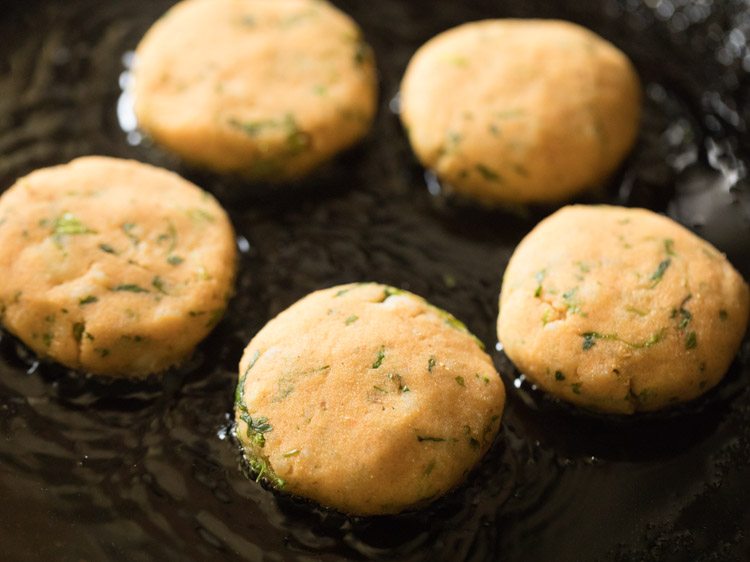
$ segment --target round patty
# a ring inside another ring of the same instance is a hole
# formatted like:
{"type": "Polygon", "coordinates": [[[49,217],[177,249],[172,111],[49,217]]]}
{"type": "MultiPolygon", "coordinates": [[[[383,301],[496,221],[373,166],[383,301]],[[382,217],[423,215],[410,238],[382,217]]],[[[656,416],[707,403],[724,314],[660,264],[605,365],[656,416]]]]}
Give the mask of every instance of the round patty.
{"type": "Polygon", "coordinates": [[[552,20],[488,20],[462,25],[438,35],[419,49],[410,62],[401,86],[401,117],[416,155],[425,167],[430,168],[455,191],[487,203],[558,202],[603,182],[618,166],[635,142],[640,120],[641,90],[638,77],[628,58],[610,43],[588,30],[571,23],[552,20]]]}
{"type": "Polygon", "coordinates": [[[648,210],[601,206],[567,206],[541,222],[518,246],[504,273],[497,333],[506,353],[522,373],[546,391],[562,399],[593,410],[625,414],[655,410],[696,398],[717,384],[725,374],[742,341],[748,321],[748,287],[740,275],[716,249],[675,222],[648,210]]]}
{"type": "Polygon", "coordinates": [[[237,433],[253,470],[277,487],[347,513],[368,515],[398,512],[430,501],[457,485],[487,451],[498,431],[505,400],[503,383],[480,343],[454,317],[410,293],[371,282],[335,287],[308,295],[268,323],[249,343],[240,364],[240,377],[236,399],[237,433]]]}
{"type": "Polygon", "coordinates": [[[133,161],[88,156],[67,164],[39,170],[21,179],[0,197],[0,296],[3,325],[42,357],[49,357],[69,367],[98,374],[138,377],[164,370],[183,361],[221,318],[233,288],[236,252],[233,231],[226,214],[212,196],[173,173],[133,161]]]}
{"type": "Polygon", "coordinates": [[[241,174],[257,180],[282,181],[298,178],[356,142],[369,130],[376,109],[377,93],[374,58],[357,25],[350,18],[326,2],[315,0],[186,0],[171,8],[147,33],[137,48],[134,69],[135,109],[140,126],[158,142],[192,163],[220,172],[241,174]]]}

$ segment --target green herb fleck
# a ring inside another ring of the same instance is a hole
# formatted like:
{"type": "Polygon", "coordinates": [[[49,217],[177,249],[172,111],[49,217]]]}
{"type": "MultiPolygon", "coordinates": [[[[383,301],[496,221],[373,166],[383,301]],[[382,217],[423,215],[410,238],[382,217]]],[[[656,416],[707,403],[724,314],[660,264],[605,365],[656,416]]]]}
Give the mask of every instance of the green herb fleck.
{"type": "Polygon", "coordinates": [[[573,393],[578,395],[582,393],[581,392],[582,383],[572,383],[571,386],[573,393]]]}
{"type": "Polygon", "coordinates": [[[95,350],[94,350],[101,358],[105,358],[109,356],[111,352],[110,351],[109,349],[103,348],[95,348],[95,350]]]}
{"type": "Polygon", "coordinates": [[[671,316],[673,319],[679,317],[678,330],[684,331],[688,327],[691,322],[693,317],[691,312],[685,308],[686,304],[692,299],[692,295],[688,295],[682,302],[679,309],[673,309],[671,316]]]}
{"type": "Polygon", "coordinates": [[[429,436],[425,436],[417,435],[417,441],[420,442],[444,442],[447,440],[444,438],[429,436]]]}
{"type": "Polygon", "coordinates": [[[594,332],[589,332],[581,334],[583,341],[583,350],[588,351],[595,345],[597,340],[603,340],[616,341],[634,349],[642,349],[649,348],[663,340],[667,332],[665,328],[654,333],[646,340],[642,342],[630,342],[621,338],[615,334],[605,334],[594,332]]]}
{"type": "Polygon", "coordinates": [[[564,381],[566,378],[563,372],[557,370],[554,375],[556,381],[564,381]]]}
{"type": "Polygon", "coordinates": [[[99,244],[99,249],[104,252],[110,254],[116,255],[117,253],[113,247],[107,244],[101,243],[103,244],[99,244]]]}
{"type": "Polygon", "coordinates": [[[345,325],[349,326],[350,325],[357,321],[360,318],[356,315],[352,315],[348,317],[345,322],[345,325]]]}
{"type": "Polygon", "coordinates": [[[428,360],[428,372],[432,373],[437,363],[435,356],[430,356],[428,360]]]}
{"type": "Polygon", "coordinates": [[[111,289],[112,291],[119,292],[146,293],[151,292],[135,284],[122,284],[118,285],[111,289]]]}
{"type": "Polygon", "coordinates": [[[465,381],[463,377],[461,376],[457,376],[456,375],[455,380],[459,386],[465,387],[465,381]]]}
{"type": "Polygon", "coordinates": [[[86,226],[70,212],[65,212],[53,222],[53,233],[56,238],[64,235],[77,235],[96,234],[96,231],[86,226]]]}
{"type": "Polygon", "coordinates": [[[89,295],[79,300],[79,305],[82,306],[98,302],[99,298],[93,295],[89,295]]]}
{"type": "Polygon", "coordinates": [[[502,181],[501,176],[497,172],[485,165],[480,163],[475,166],[476,171],[487,181],[493,182],[497,183],[502,181]]]}
{"type": "Polygon", "coordinates": [[[674,251],[674,241],[671,239],[665,239],[664,241],[664,245],[665,251],[668,256],[676,256],[676,253],[674,251]]]}
{"type": "Polygon", "coordinates": [[[299,455],[301,450],[297,449],[292,449],[282,454],[283,458],[287,458],[299,455]]]}
{"type": "Polygon", "coordinates": [[[183,263],[184,259],[181,257],[173,254],[167,257],[167,261],[170,265],[177,266],[183,263]]]}
{"type": "Polygon", "coordinates": [[[537,282],[537,286],[534,293],[534,298],[539,298],[543,291],[543,282],[545,278],[546,274],[546,269],[536,272],[534,277],[537,282]]]}
{"type": "Polygon", "coordinates": [[[577,314],[586,318],[587,314],[581,310],[580,304],[577,298],[578,286],[572,289],[563,293],[562,297],[565,305],[568,311],[572,314],[577,314]]]}
{"type": "Polygon", "coordinates": [[[600,335],[592,332],[582,334],[583,339],[583,343],[582,347],[584,351],[590,350],[596,344],[596,339],[600,339],[600,335]]]}
{"type": "Polygon", "coordinates": [[[80,343],[82,339],[85,328],[85,323],[73,323],[72,330],[73,336],[76,341],[80,343]]]}
{"type": "Polygon", "coordinates": [[[697,336],[696,332],[692,331],[687,334],[685,341],[685,349],[689,350],[693,349],[697,347],[697,336]]]}
{"type": "Polygon", "coordinates": [[[354,62],[356,66],[362,66],[371,56],[371,50],[369,46],[365,43],[363,39],[359,38],[357,42],[355,43],[354,62]]]}
{"type": "Polygon", "coordinates": [[[157,276],[155,276],[152,281],[152,287],[154,287],[158,292],[166,295],[168,293],[166,290],[164,281],[161,277],[157,276]]]}
{"type": "Polygon", "coordinates": [[[385,358],[385,350],[384,346],[380,346],[382,347],[378,350],[376,358],[371,367],[373,369],[379,369],[382,364],[385,358]]]}
{"type": "MultiPolygon", "coordinates": [[[[194,208],[187,211],[188,216],[195,222],[205,222],[212,223],[216,221],[215,217],[204,209],[194,208]]],[[[174,250],[174,247],[170,248],[174,250]]]]}
{"type": "Polygon", "coordinates": [[[651,283],[650,288],[656,287],[661,281],[666,271],[670,266],[672,261],[670,257],[660,262],[656,270],[650,278],[651,283]]]}
{"type": "Polygon", "coordinates": [[[625,307],[625,310],[630,313],[634,314],[640,317],[644,317],[648,315],[648,311],[646,311],[642,310],[630,305],[629,305],[625,307]]]}
{"type": "Polygon", "coordinates": [[[126,223],[121,227],[126,235],[136,247],[139,244],[140,240],[133,232],[137,225],[134,223],[126,223]]]}

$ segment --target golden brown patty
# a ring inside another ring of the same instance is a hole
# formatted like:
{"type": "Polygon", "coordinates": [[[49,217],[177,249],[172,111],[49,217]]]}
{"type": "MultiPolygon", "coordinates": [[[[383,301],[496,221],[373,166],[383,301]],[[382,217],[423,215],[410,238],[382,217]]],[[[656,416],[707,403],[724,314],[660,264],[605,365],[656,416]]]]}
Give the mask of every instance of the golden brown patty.
{"type": "Polygon", "coordinates": [[[347,513],[360,514],[395,513],[435,498],[457,485],[486,452],[499,429],[504,403],[503,383],[480,343],[454,318],[411,293],[372,283],[340,286],[310,294],[269,322],[249,343],[240,364],[240,379],[236,399],[237,433],[253,469],[277,487],[347,513]]]}
{"type": "Polygon", "coordinates": [[[221,206],[207,193],[173,173],[133,161],[88,156],[67,164],[39,170],[21,179],[0,197],[0,309],[3,325],[38,353],[72,368],[114,376],[143,376],[163,370],[184,360],[222,316],[233,285],[236,252],[232,227],[221,206]]]}
{"type": "Polygon", "coordinates": [[[316,0],[186,0],[177,4],[150,29],[137,48],[134,70],[135,110],[141,127],[157,141],[189,161],[220,172],[239,173],[255,179],[281,181],[300,177],[363,137],[369,129],[376,109],[377,93],[374,59],[355,22],[327,2],[316,0]]]}
{"type": "Polygon", "coordinates": [[[716,249],[675,222],[647,210],[600,206],[567,206],[541,222],[519,245],[506,268],[500,301],[498,336],[508,356],[527,377],[550,393],[579,406],[606,412],[625,413],[654,410],[696,398],[721,381],[740,345],[748,320],[748,287],[740,275],[716,249]]]}
{"type": "Polygon", "coordinates": [[[635,142],[639,125],[641,98],[639,79],[629,59],[615,47],[592,32],[569,22],[550,20],[488,20],[462,25],[438,35],[419,49],[408,66],[401,88],[401,116],[418,159],[459,193],[490,203],[558,202],[603,182],[617,167],[635,142]]]}

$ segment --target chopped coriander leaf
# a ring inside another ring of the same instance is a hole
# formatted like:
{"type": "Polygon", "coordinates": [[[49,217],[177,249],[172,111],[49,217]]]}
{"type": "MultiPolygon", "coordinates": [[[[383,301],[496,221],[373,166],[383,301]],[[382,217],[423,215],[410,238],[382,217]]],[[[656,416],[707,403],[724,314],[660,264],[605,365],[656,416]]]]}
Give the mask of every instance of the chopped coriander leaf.
{"type": "Polygon", "coordinates": [[[543,290],[543,285],[542,285],[546,275],[546,268],[536,273],[534,277],[537,282],[537,286],[534,293],[534,297],[538,299],[541,295],[543,290]]]}
{"type": "MultiPolygon", "coordinates": [[[[214,216],[210,213],[203,209],[197,208],[187,210],[187,213],[190,218],[196,222],[207,222],[212,223],[216,220],[214,216]]],[[[174,249],[174,247],[170,247],[170,251],[174,249]]]]}
{"type": "Polygon", "coordinates": [[[584,339],[582,347],[584,351],[590,350],[595,344],[598,338],[598,334],[591,332],[582,334],[583,339],[584,339]]]}
{"type": "Polygon", "coordinates": [[[181,257],[173,254],[167,257],[167,261],[170,265],[177,266],[183,263],[184,259],[181,257]]]}
{"type": "Polygon", "coordinates": [[[158,292],[166,295],[168,293],[165,288],[165,284],[163,279],[159,276],[155,276],[152,281],[152,287],[154,287],[158,292]]]}
{"type": "Polygon", "coordinates": [[[463,377],[461,376],[457,376],[456,375],[455,380],[459,386],[465,387],[465,381],[463,377]]]}
{"type": "Polygon", "coordinates": [[[437,363],[435,356],[431,356],[428,360],[428,372],[432,373],[437,363]]]}
{"type": "Polygon", "coordinates": [[[676,253],[674,251],[674,241],[671,239],[665,239],[664,241],[664,245],[665,251],[668,256],[676,256],[676,253]]]}
{"type": "Polygon", "coordinates": [[[357,321],[360,318],[356,315],[352,315],[348,317],[345,322],[345,325],[349,326],[350,325],[357,321]]]}
{"type": "Polygon", "coordinates": [[[497,172],[485,165],[480,163],[475,166],[476,171],[486,180],[492,182],[501,182],[502,180],[501,176],[497,172]]]}
{"type": "Polygon", "coordinates": [[[420,442],[444,442],[447,440],[444,438],[429,436],[425,436],[417,435],[417,441],[420,442]]]}
{"type": "Polygon", "coordinates": [[[651,275],[650,280],[651,281],[650,288],[656,287],[661,281],[665,273],[671,264],[672,260],[668,258],[659,263],[655,272],[651,275]]]}
{"type": "Polygon", "coordinates": [[[258,360],[260,356],[260,352],[259,351],[255,351],[255,352],[251,358],[245,371],[244,374],[245,375],[254,367],[258,360]]]}
{"type": "Polygon", "coordinates": [[[582,347],[584,351],[588,351],[595,345],[597,340],[603,340],[616,341],[634,349],[642,349],[649,348],[662,341],[665,337],[667,332],[666,328],[663,328],[652,334],[649,338],[642,342],[630,342],[621,338],[616,334],[605,334],[594,332],[589,332],[580,334],[584,341],[582,347]]]}
{"type": "Polygon", "coordinates": [[[151,292],[135,284],[122,284],[114,287],[110,290],[117,292],[124,292],[143,293],[147,293],[151,292]]]}
{"type": "Polygon", "coordinates": [[[133,244],[137,246],[140,242],[140,238],[133,233],[137,225],[134,223],[125,223],[122,227],[123,231],[133,244]]]}
{"type": "Polygon", "coordinates": [[[98,302],[99,298],[93,295],[89,295],[79,300],[79,305],[82,306],[98,302]]]}
{"type": "Polygon", "coordinates": [[[101,243],[103,244],[99,244],[99,249],[104,252],[110,254],[116,255],[117,253],[113,247],[107,244],[101,243]]]}
{"type": "Polygon", "coordinates": [[[684,308],[680,308],[678,312],[679,312],[680,316],[680,321],[678,325],[679,330],[685,330],[692,320],[692,313],[684,308]]]}
{"type": "Polygon", "coordinates": [[[685,341],[685,349],[689,350],[693,349],[697,347],[697,336],[696,332],[692,331],[687,334],[685,341]]]}
{"type": "Polygon", "coordinates": [[[373,369],[379,369],[382,364],[385,358],[385,350],[384,346],[380,346],[382,347],[378,350],[376,358],[371,367],[373,369]]]}
{"type": "Polygon", "coordinates": [[[588,315],[581,310],[580,304],[577,298],[578,286],[572,289],[563,293],[562,296],[564,304],[568,311],[572,314],[578,314],[584,317],[588,315]]]}
{"type": "Polygon", "coordinates": [[[648,315],[648,311],[637,308],[631,305],[625,306],[625,310],[630,313],[634,314],[640,317],[644,317],[648,315]]]}
{"type": "Polygon", "coordinates": [[[166,232],[159,235],[156,240],[160,245],[164,242],[168,242],[169,244],[167,252],[170,253],[174,250],[177,244],[177,232],[171,220],[168,224],[166,232]]]}
{"type": "Polygon", "coordinates": [[[581,394],[581,391],[582,383],[572,383],[571,386],[573,393],[577,394],[581,394]]]}
{"type": "Polygon", "coordinates": [[[558,371],[555,372],[555,380],[558,381],[564,381],[566,378],[563,372],[562,372],[558,370],[558,371]]]}
{"type": "Polygon", "coordinates": [[[371,55],[371,51],[369,46],[361,38],[355,43],[354,62],[356,66],[361,66],[369,59],[371,55]]]}
{"type": "Polygon", "coordinates": [[[384,292],[381,303],[393,296],[396,296],[405,294],[405,291],[391,286],[387,286],[384,288],[384,292]]]}

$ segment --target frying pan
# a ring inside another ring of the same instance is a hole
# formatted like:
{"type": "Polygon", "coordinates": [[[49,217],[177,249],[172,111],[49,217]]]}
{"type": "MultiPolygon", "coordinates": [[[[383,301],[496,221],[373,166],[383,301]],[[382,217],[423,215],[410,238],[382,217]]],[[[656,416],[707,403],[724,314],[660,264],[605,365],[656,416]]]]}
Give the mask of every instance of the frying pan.
{"type": "Polygon", "coordinates": [[[747,340],[723,383],[703,399],[672,411],[628,419],[590,415],[559,404],[535,390],[498,350],[493,354],[510,394],[502,430],[489,454],[461,487],[425,509],[392,517],[351,518],[264,489],[244,476],[231,430],[232,398],[241,349],[266,321],[311,290],[354,280],[374,280],[410,289],[460,317],[492,349],[500,279],[513,247],[552,208],[532,208],[517,212],[484,209],[429,192],[391,107],[405,66],[416,48],[435,34],[463,22],[490,17],[566,18],[591,28],[623,49],[634,61],[645,87],[645,112],[638,145],[620,171],[600,191],[582,200],[651,208],[672,216],[722,249],[747,278],[750,274],[750,201],[745,177],[750,149],[750,51],[750,8],[740,0],[493,0],[334,0],[361,24],[377,55],[381,79],[381,110],[368,139],[303,184],[266,190],[189,168],[127,128],[118,109],[126,60],[145,31],[173,2],[166,0],[7,0],[0,3],[0,183],[3,190],[29,171],[91,153],[133,158],[175,170],[222,198],[236,227],[241,258],[237,294],[227,316],[184,367],[145,382],[109,381],[72,372],[39,360],[8,333],[0,333],[0,557],[4,560],[173,560],[638,561],[750,560],[750,346],[747,340]]]}

